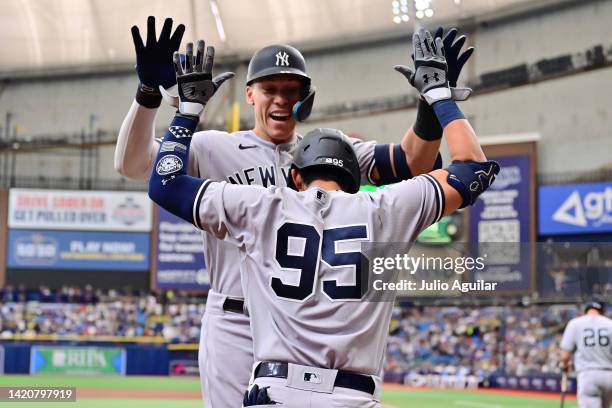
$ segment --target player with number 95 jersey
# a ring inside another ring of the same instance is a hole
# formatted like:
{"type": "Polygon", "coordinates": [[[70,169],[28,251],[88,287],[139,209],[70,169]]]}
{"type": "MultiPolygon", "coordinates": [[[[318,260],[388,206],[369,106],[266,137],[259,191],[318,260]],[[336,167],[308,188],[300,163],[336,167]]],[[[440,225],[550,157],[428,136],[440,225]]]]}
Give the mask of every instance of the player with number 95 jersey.
{"type": "MultiPolygon", "coordinates": [[[[393,302],[367,301],[367,294],[372,292],[360,244],[371,242],[402,242],[410,246],[422,230],[452,211],[470,205],[491,185],[499,171],[499,164],[487,160],[470,125],[453,100],[446,78],[446,63],[441,39],[433,40],[432,35],[422,29],[412,40],[419,45],[415,53],[416,77],[437,74],[441,81],[436,85],[410,81],[432,107],[445,132],[453,162],[448,167],[395,184],[373,193],[358,192],[361,178],[359,163],[351,142],[339,131],[332,129],[317,129],[304,136],[295,149],[290,173],[294,188],[237,185],[189,176],[184,165],[169,177],[152,170],[148,195],[160,206],[238,249],[242,283],[250,316],[255,361],[250,387],[243,406],[325,407],[340,406],[379,408],[384,349],[393,302]]],[[[181,95],[179,109],[163,143],[178,141],[171,128],[178,125],[193,134],[204,107],[198,96],[181,95]]],[[[205,88],[200,82],[211,81],[197,72],[183,72],[176,57],[178,86],[205,88]]],[[[167,152],[160,149],[155,161],[159,163],[172,154],[188,162],[191,137],[184,137],[187,152],[167,152]]]]}

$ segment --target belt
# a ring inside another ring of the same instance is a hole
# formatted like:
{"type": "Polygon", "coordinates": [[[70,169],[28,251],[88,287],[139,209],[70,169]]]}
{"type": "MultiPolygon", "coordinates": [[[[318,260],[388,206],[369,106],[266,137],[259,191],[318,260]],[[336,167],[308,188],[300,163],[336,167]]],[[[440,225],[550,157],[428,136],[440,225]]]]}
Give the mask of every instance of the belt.
{"type": "MultiPolygon", "coordinates": [[[[339,370],[333,386],[338,387],[351,389],[364,392],[373,395],[375,391],[375,383],[371,376],[365,375],[339,370]]],[[[262,362],[255,368],[254,378],[264,377],[287,378],[288,374],[288,363],[284,362],[262,362]]]]}
{"type": "Polygon", "coordinates": [[[241,299],[229,298],[230,297],[226,298],[223,304],[223,310],[226,311],[242,314],[244,314],[244,300],[241,299]]]}

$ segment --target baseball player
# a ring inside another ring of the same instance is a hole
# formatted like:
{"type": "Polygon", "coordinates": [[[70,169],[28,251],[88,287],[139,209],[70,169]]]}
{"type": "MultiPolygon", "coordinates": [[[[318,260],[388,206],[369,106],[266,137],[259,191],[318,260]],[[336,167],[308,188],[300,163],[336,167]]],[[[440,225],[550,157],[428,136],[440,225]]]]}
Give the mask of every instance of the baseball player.
{"type": "Polygon", "coordinates": [[[561,350],[561,360],[562,370],[567,374],[572,355],[575,351],[574,364],[577,374],[577,393],[579,408],[608,408],[612,406],[612,320],[604,316],[604,306],[602,302],[592,301],[586,304],[584,315],[570,320],[566,327],[560,344],[561,350]]]}
{"type": "Polygon", "coordinates": [[[378,407],[385,345],[393,302],[361,302],[369,289],[363,279],[360,244],[367,242],[413,242],[421,231],[447,213],[472,204],[480,194],[490,186],[500,168],[495,162],[487,161],[469,124],[454,101],[448,85],[442,38],[433,39],[429,32],[422,30],[413,36],[415,71],[403,65],[395,68],[405,75],[433,109],[445,131],[453,162],[446,170],[436,170],[373,193],[358,192],[363,172],[354,143],[336,129],[320,129],[310,132],[296,145],[290,175],[296,189],[274,186],[240,185],[189,176],[190,145],[198,140],[193,133],[206,104],[215,92],[210,73],[196,63],[182,67],[177,52],[175,58],[180,99],[178,112],[165,136],[149,181],[149,196],[162,207],[238,249],[234,262],[241,263],[242,282],[250,315],[254,350],[253,385],[243,405],[275,405],[289,407],[378,407]],[[172,151],[163,146],[181,143],[185,148],[172,151]],[[168,163],[176,168],[168,174],[168,163]]]}
{"type": "MultiPolygon", "coordinates": [[[[299,138],[295,130],[297,121],[306,119],[310,113],[314,97],[314,88],[307,73],[305,60],[298,50],[286,45],[273,45],[257,51],[249,63],[245,96],[254,111],[255,125],[252,130],[231,133],[212,130],[194,133],[189,155],[188,174],[212,180],[224,180],[234,184],[270,186],[285,186],[292,181],[289,172],[293,151],[299,138]]],[[[210,275],[211,289],[208,295],[206,312],[203,319],[199,355],[200,374],[206,407],[235,407],[242,401],[242,393],[247,386],[253,363],[251,333],[248,316],[244,314],[244,298],[240,277],[240,252],[234,245],[217,239],[215,235],[204,231],[205,253],[210,275]]],[[[147,41],[144,46],[136,26],[132,28],[137,56],[137,69],[141,83],[134,101],[120,129],[115,155],[115,168],[129,178],[144,179],[150,176],[161,141],[154,139],[154,119],[163,95],[177,107],[177,99],[167,90],[177,81],[169,76],[174,73],[171,54],[177,50],[184,27],[180,25],[171,36],[172,20],[166,19],[160,38],[156,41],[154,17],[148,19],[147,41]]],[[[438,155],[442,129],[432,108],[422,100],[418,107],[417,119],[399,144],[379,144],[350,139],[359,163],[361,181],[378,185],[394,183],[431,170],[438,155]]],[[[444,36],[449,62],[449,83],[455,87],[459,73],[474,49],[460,52],[466,37],[457,37],[457,30],[452,29],[444,36]]],[[[197,47],[196,57],[207,73],[211,74],[214,50],[200,42],[197,47]]],[[[226,73],[213,78],[211,93],[233,74],[226,73]]],[[[453,97],[458,100],[467,99],[470,90],[453,88],[453,97]]],[[[184,144],[166,144],[161,149],[178,152],[184,144]]],[[[187,54],[192,55],[194,46],[188,46],[187,54]]],[[[437,36],[442,37],[443,33],[440,29],[437,36]]]]}

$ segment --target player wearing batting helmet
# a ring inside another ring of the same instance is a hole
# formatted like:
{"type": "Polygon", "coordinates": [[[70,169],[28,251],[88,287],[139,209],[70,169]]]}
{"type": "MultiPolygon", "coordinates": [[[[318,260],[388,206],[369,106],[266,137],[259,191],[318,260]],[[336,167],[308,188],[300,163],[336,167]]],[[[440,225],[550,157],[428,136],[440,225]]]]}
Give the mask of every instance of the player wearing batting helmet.
{"type": "Polygon", "coordinates": [[[596,299],[592,299],[584,305],[584,315],[570,320],[565,329],[560,346],[561,350],[561,365],[565,375],[569,370],[572,354],[574,354],[574,366],[577,373],[577,390],[578,404],[580,408],[609,408],[612,404],[612,320],[603,315],[605,310],[604,303],[596,299]]]}
{"type": "MultiPolygon", "coordinates": [[[[416,70],[403,66],[398,66],[431,107],[444,129],[453,163],[444,170],[436,170],[372,193],[357,192],[363,176],[363,168],[355,142],[334,129],[317,129],[307,134],[292,149],[291,178],[296,189],[279,186],[241,185],[188,176],[191,147],[199,142],[195,130],[204,107],[212,94],[204,92],[180,93],[179,110],[165,136],[163,143],[183,143],[187,149],[170,152],[161,148],[153,163],[163,163],[168,156],[175,156],[185,164],[171,174],[161,174],[153,169],[149,183],[149,196],[162,207],[236,248],[251,322],[255,364],[252,371],[253,383],[243,400],[243,406],[326,407],[338,406],[380,407],[379,397],[385,345],[393,302],[363,301],[371,289],[362,269],[360,244],[371,242],[414,242],[419,232],[455,209],[473,204],[479,195],[490,186],[499,170],[498,164],[487,160],[470,125],[453,100],[447,77],[442,38],[435,40],[426,30],[414,35],[416,70]],[[415,79],[427,76],[439,78],[428,83],[415,79]],[[179,139],[176,128],[184,129],[179,139]]],[[[212,78],[197,65],[184,67],[176,56],[178,89],[213,89],[212,78]]],[[[198,164],[208,166],[212,156],[204,156],[198,164]]],[[[253,139],[245,139],[260,149],[253,139]]]]}
{"type": "MultiPolygon", "coordinates": [[[[272,45],[257,51],[249,63],[245,93],[246,102],[252,106],[256,123],[252,129],[233,133],[211,130],[195,133],[189,151],[189,160],[166,159],[163,163],[166,184],[170,182],[172,172],[167,172],[167,166],[186,167],[189,175],[219,181],[224,180],[234,184],[269,186],[284,186],[291,183],[290,169],[293,151],[300,137],[296,132],[296,124],[310,115],[314,99],[314,87],[307,70],[305,59],[297,49],[286,45],[272,45]]],[[[241,266],[239,249],[206,229],[203,234],[211,286],[203,319],[199,356],[202,389],[207,407],[237,407],[242,400],[242,393],[248,384],[254,361],[249,317],[244,314],[244,300],[240,272],[241,266]]],[[[158,149],[178,157],[186,145],[182,136],[172,143],[154,139],[155,117],[162,98],[180,109],[181,93],[188,96],[193,88],[176,87],[172,55],[178,48],[184,28],[181,24],[172,34],[172,21],[167,18],[158,39],[155,33],[155,20],[151,16],[148,21],[146,43],[142,41],[137,27],[132,28],[137,58],[137,70],[140,82],[135,99],[120,129],[115,154],[115,167],[122,175],[137,179],[146,179],[156,167],[156,157],[158,149]]],[[[358,162],[361,182],[380,185],[397,182],[434,169],[442,134],[442,128],[431,106],[422,100],[418,105],[416,122],[407,132],[399,144],[377,144],[343,136],[354,150],[358,162]]],[[[232,73],[212,76],[214,49],[200,41],[195,49],[189,44],[186,53],[187,69],[199,69],[208,81],[206,87],[195,92],[211,96],[232,73]]],[[[449,83],[454,88],[460,71],[474,49],[460,52],[466,37],[457,38],[457,30],[451,29],[444,35],[441,29],[437,35],[447,44],[449,83]]],[[[466,99],[470,90],[452,88],[452,97],[458,100],[466,99]]],[[[185,131],[179,126],[170,130],[180,137],[185,131]]]]}

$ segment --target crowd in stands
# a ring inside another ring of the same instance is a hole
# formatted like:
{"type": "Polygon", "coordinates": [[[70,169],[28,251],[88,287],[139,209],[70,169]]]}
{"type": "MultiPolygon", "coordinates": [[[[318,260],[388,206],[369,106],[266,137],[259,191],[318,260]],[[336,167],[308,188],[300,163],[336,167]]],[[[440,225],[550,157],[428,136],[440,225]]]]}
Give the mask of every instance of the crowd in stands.
{"type": "Polygon", "coordinates": [[[500,353],[500,310],[450,307],[417,307],[403,308],[395,307],[393,314],[387,351],[387,372],[405,373],[415,371],[421,374],[456,374],[461,375],[482,374],[496,371],[500,365],[499,361],[500,353]]]}
{"type": "MultiPolygon", "coordinates": [[[[396,307],[393,312],[387,349],[386,372],[401,375],[408,373],[474,375],[480,378],[497,373],[516,375],[559,373],[558,346],[566,323],[580,312],[580,308],[572,304],[561,305],[450,307],[424,306],[396,307]]],[[[101,291],[90,287],[80,288],[66,286],[58,290],[42,287],[36,290],[7,287],[0,290],[0,340],[41,336],[66,336],[71,335],[90,336],[94,339],[104,336],[135,337],[151,337],[174,343],[199,343],[200,322],[205,306],[204,297],[181,296],[173,292],[158,294],[141,292],[101,291]]]]}
{"type": "Polygon", "coordinates": [[[136,337],[157,337],[173,343],[195,343],[199,342],[200,322],[205,306],[203,297],[177,297],[172,291],[159,295],[142,292],[100,291],[87,287],[83,289],[65,286],[55,291],[45,287],[34,290],[17,289],[8,287],[0,291],[0,339],[10,338],[14,335],[29,337],[40,335],[51,335],[64,336],[71,335],[99,337],[103,336],[136,337]]]}
{"type": "Polygon", "coordinates": [[[506,307],[427,307],[395,308],[391,325],[387,353],[387,371],[401,373],[474,375],[481,378],[491,374],[527,375],[532,374],[560,374],[558,346],[566,323],[580,312],[576,305],[554,305],[550,306],[506,307]]]}

